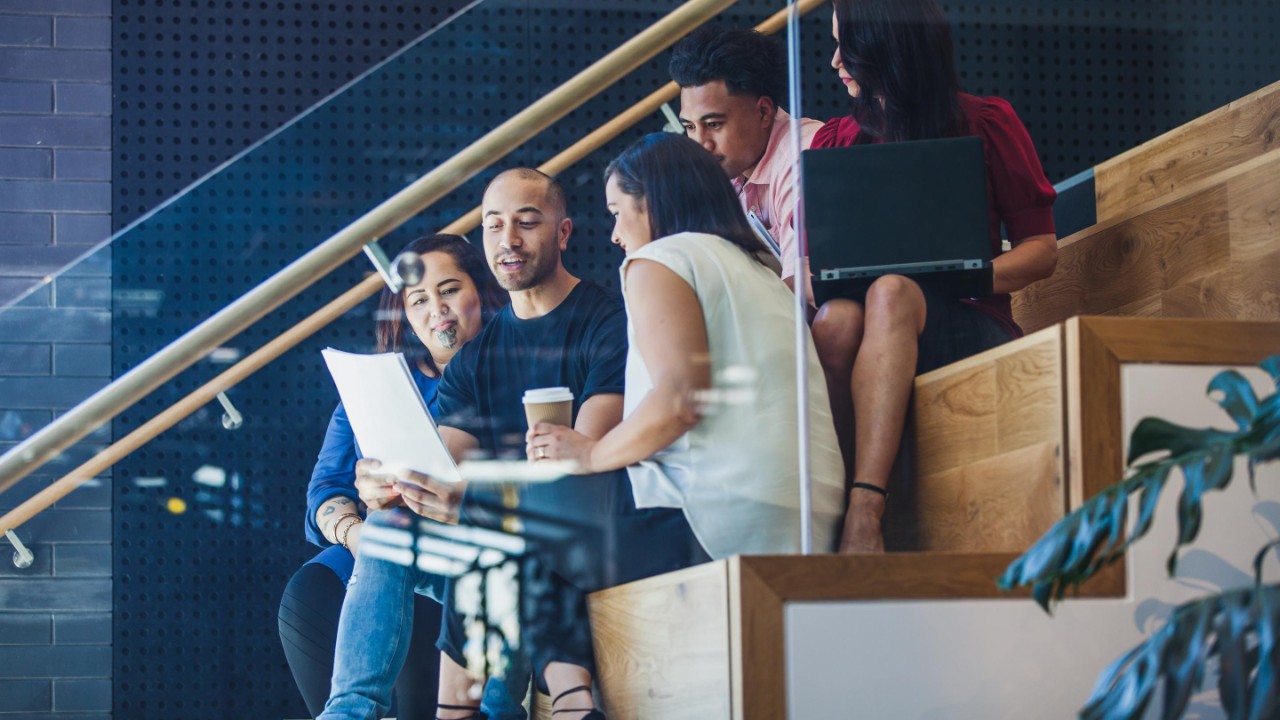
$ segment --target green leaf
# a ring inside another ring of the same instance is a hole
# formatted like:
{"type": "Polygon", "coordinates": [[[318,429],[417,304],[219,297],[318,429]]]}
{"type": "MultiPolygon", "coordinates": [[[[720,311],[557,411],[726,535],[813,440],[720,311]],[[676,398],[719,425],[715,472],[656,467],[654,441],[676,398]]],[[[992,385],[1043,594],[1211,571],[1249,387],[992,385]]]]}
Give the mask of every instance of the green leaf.
{"type": "Polygon", "coordinates": [[[1163,487],[1174,463],[1165,461],[1141,466],[1135,474],[1123,482],[1105,490],[1089,500],[1078,510],[1059,521],[1021,557],[1011,564],[997,580],[997,585],[1004,590],[1023,585],[1033,585],[1033,598],[1049,613],[1051,603],[1061,599],[1069,589],[1076,586],[1122,555],[1129,545],[1148,530],[1163,487]],[[1133,533],[1124,534],[1128,516],[1128,497],[1140,490],[1143,494],[1140,504],[1141,512],[1133,533]]]}
{"type": "Polygon", "coordinates": [[[1150,641],[1140,645],[1112,663],[1101,675],[1086,706],[1080,710],[1079,717],[1083,720],[1100,720],[1125,719],[1141,715],[1149,704],[1158,679],[1159,660],[1157,646],[1150,641]]]}
{"type": "Polygon", "coordinates": [[[1021,585],[1034,584],[1033,597],[1046,612],[1050,612],[1049,602],[1056,597],[1052,594],[1053,583],[1046,584],[1038,581],[1041,577],[1051,574],[1060,566],[1069,549],[1069,541],[1079,523],[1079,518],[1073,514],[1055,524],[1055,529],[1062,525],[1063,529],[1060,533],[1049,532],[1021,557],[1008,567],[996,582],[1001,589],[1007,590],[1021,585]]]}
{"type": "Polygon", "coordinates": [[[1268,373],[1274,383],[1280,388],[1280,353],[1267,358],[1260,363],[1259,367],[1268,373]]]}
{"type": "Polygon", "coordinates": [[[1178,550],[1184,545],[1193,542],[1198,535],[1202,518],[1202,497],[1208,491],[1222,489],[1228,484],[1232,476],[1234,456],[1228,447],[1221,445],[1212,445],[1206,451],[1194,453],[1188,457],[1178,459],[1184,475],[1184,490],[1180,497],[1178,511],[1179,537],[1167,563],[1168,575],[1173,576],[1176,571],[1178,550]]]}
{"type": "Polygon", "coordinates": [[[1229,717],[1268,718],[1276,718],[1279,659],[1275,631],[1280,624],[1280,585],[1236,589],[1178,606],[1167,623],[1148,639],[1116,660],[1101,674],[1088,701],[1078,715],[1088,720],[1141,717],[1153,698],[1157,687],[1164,687],[1163,718],[1181,717],[1194,693],[1203,688],[1206,662],[1213,656],[1219,657],[1219,692],[1229,717]]]}
{"type": "Polygon", "coordinates": [[[1249,453],[1249,459],[1252,464],[1259,464],[1280,459],[1280,425],[1279,425],[1263,437],[1260,441],[1249,453]]]}
{"type": "MultiPolygon", "coordinates": [[[[1010,565],[997,581],[1002,589],[1031,584],[1035,600],[1049,613],[1053,603],[1117,558],[1150,530],[1161,495],[1174,466],[1181,468],[1185,483],[1178,504],[1178,537],[1166,567],[1173,576],[1180,548],[1196,540],[1201,526],[1204,494],[1230,485],[1236,455],[1247,456],[1251,485],[1256,464],[1280,459],[1280,392],[1259,400],[1243,376],[1233,370],[1217,374],[1207,389],[1240,429],[1235,432],[1184,427],[1156,418],[1144,418],[1132,432],[1128,461],[1132,474],[1102,491],[1054,525],[1035,545],[1010,565]],[[1138,494],[1138,516],[1126,535],[1129,499],[1138,494]],[[1155,452],[1164,456],[1139,465],[1135,462],[1155,452]]],[[[1204,685],[1206,660],[1215,656],[1220,659],[1219,694],[1230,718],[1280,719],[1280,586],[1261,585],[1261,567],[1269,550],[1280,549],[1280,539],[1261,550],[1254,558],[1255,585],[1179,606],[1167,623],[1148,640],[1116,660],[1102,674],[1080,716],[1089,720],[1109,720],[1142,716],[1159,686],[1163,688],[1163,716],[1180,717],[1193,694],[1204,685]]],[[[1280,387],[1279,354],[1260,365],[1280,387]]]]}
{"type": "Polygon", "coordinates": [[[1130,448],[1127,462],[1131,464],[1147,454],[1166,450],[1170,456],[1175,457],[1196,452],[1216,443],[1230,443],[1237,434],[1209,428],[1201,429],[1188,428],[1171,423],[1162,419],[1149,417],[1141,420],[1135,428],[1130,439],[1130,448]]]}
{"type": "Polygon", "coordinates": [[[1280,539],[1277,539],[1262,547],[1255,556],[1253,562],[1253,566],[1256,585],[1262,585],[1262,565],[1268,552],[1272,550],[1280,547],[1280,539]]]}
{"type": "Polygon", "coordinates": [[[1223,410],[1227,412],[1242,430],[1247,430],[1252,424],[1259,410],[1258,400],[1249,381],[1237,370],[1226,370],[1219,373],[1213,378],[1208,387],[1208,394],[1212,399],[1216,392],[1221,396],[1215,400],[1223,410]]]}
{"type": "Polygon", "coordinates": [[[1207,603],[1196,603],[1188,606],[1188,611],[1180,621],[1173,624],[1173,630],[1161,654],[1161,672],[1165,677],[1164,688],[1163,717],[1167,720],[1176,720],[1182,713],[1189,701],[1192,694],[1203,686],[1203,676],[1204,660],[1210,645],[1208,631],[1212,624],[1215,606],[1207,603]]]}
{"type": "Polygon", "coordinates": [[[1256,668],[1249,690],[1250,701],[1248,717],[1252,720],[1262,720],[1276,717],[1280,710],[1277,694],[1277,681],[1280,674],[1280,644],[1276,640],[1276,630],[1280,625],[1280,594],[1259,589],[1257,606],[1258,610],[1255,628],[1258,643],[1251,653],[1256,659],[1256,668]]]}
{"type": "MultiPolygon", "coordinates": [[[[1008,567],[996,583],[1004,589],[1031,584],[1034,598],[1046,611],[1070,589],[1081,584],[1122,555],[1131,544],[1148,533],[1170,470],[1176,465],[1183,470],[1185,484],[1178,506],[1178,539],[1166,565],[1170,576],[1176,572],[1179,549],[1197,538],[1202,521],[1202,497],[1209,491],[1225,488],[1232,479],[1235,455],[1247,456],[1251,487],[1255,481],[1254,469],[1259,463],[1280,459],[1280,392],[1258,399],[1242,374],[1228,370],[1215,376],[1208,389],[1240,427],[1238,431],[1186,428],[1158,418],[1144,418],[1131,434],[1128,460],[1132,475],[1101,492],[1052,527],[1035,545],[1008,567]],[[1126,533],[1128,500],[1134,493],[1140,493],[1138,519],[1126,533]],[[1153,453],[1162,453],[1164,457],[1137,465],[1136,461],[1153,453]]],[[[1280,385],[1280,354],[1265,361],[1263,367],[1280,385]]]]}
{"type": "Polygon", "coordinates": [[[1140,481],[1142,493],[1139,505],[1139,516],[1130,537],[1135,540],[1145,535],[1150,529],[1162,490],[1174,465],[1170,461],[1149,466],[1150,470],[1143,474],[1140,481]]]}
{"type": "Polygon", "coordinates": [[[1248,705],[1248,658],[1245,640],[1247,615],[1240,612],[1226,612],[1220,616],[1215,630],[1217,638],[1215,645],[1219,659],[1219,678],[1218,687],[1220,699],[1230,717],[1241,717],[1248,705]]]}

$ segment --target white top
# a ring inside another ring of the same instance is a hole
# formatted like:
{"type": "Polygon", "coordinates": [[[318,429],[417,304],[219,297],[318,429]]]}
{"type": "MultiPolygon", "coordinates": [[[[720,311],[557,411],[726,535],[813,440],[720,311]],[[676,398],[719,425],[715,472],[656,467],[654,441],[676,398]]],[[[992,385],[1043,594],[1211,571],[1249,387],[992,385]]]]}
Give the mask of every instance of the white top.
{"type": "MultiPolygon", "coordinates": [[[[656,240],[625,258],[621,270],[625,293],[627,264],[639,258],[660,263],[684,279],[695,290],[706,322],[712,370],[711,400],[697,426],[655,456],[628,469],[638,507],[681,507],[703,548],[716,560],[738,554],[796,554],[801,550],[800,535],[793,299],[789,290],[772,272],[721,237],[697,233],[683,233],[656,240]]],[[[833,425],[824,376],[811,339],[808,343],[811,472],[815,552],[832,552],[844,508],[843,465],[833,425]]],[[[634,327],[629,318],[624,415],[629,415],[654,386],[636,343],[634,327]]]]}

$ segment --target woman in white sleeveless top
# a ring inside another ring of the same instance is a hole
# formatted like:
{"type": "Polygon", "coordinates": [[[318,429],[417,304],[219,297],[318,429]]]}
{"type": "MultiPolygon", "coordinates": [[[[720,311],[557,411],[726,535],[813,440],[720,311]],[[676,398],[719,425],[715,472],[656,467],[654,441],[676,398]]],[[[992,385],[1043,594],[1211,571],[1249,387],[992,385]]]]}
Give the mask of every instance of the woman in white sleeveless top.
{"type": "MultiPolygon", "coordinates": [[[[539,424],[528,432],[528,457],[572,460],[583,474],[627,467],[638,507],[681,507],[706,552],[716,560],[736,554],[784,554],[800,552],[796,371],[791,291],[756,257],[764,248],[750,228],[727,178],[713,156],[684,136],[655,132],[623,152],[606,170],[606,199],[616,221],[612,239],[627,253],[621,268],[630,340],[623,421],[597,442],[561,426],[539,424]]],[[[843,466],[833,427],[823,374],[811,340],[807,349],[814,548],[821,552],[833,551],[843,510],[843,466]]]]}

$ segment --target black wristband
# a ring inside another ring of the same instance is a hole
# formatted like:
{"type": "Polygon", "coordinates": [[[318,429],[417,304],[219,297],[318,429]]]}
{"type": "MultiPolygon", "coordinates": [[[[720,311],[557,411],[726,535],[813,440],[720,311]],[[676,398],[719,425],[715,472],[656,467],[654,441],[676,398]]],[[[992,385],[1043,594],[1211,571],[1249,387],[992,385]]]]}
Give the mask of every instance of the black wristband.
{"type": "Polygon", "coordinates": [[[878,494],[887,499],[889,495],[888,491],[884,488],[872,484],[861,482],[856,482],[851,485],[852,489],[861,489],[871,491],[878,494]]]}

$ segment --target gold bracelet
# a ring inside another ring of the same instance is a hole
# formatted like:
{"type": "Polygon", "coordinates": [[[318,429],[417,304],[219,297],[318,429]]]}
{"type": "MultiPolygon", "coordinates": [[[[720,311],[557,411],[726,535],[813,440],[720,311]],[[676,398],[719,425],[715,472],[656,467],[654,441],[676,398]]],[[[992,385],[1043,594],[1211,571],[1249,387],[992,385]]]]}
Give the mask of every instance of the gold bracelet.
{"type": "Polygon", "coordinates": [[[354,514],[349,514],[356,519],[346,525],[340,543],[343,547],[349,550],[348,542],[348,537],[351,530],[354,526],[364,523],[364,519],[354,514]]]}
{"type": "Polygon", "coordinates": [[[338,532],[339,526],[344,519],[350,517],[358,519],[362,519],[358,513],[353,513],[349,512],[338,516],[334,521],[333,526],[333,535],[332,542],[335,544],[341,544],[338,539],[339,535],[338,532]]]}

